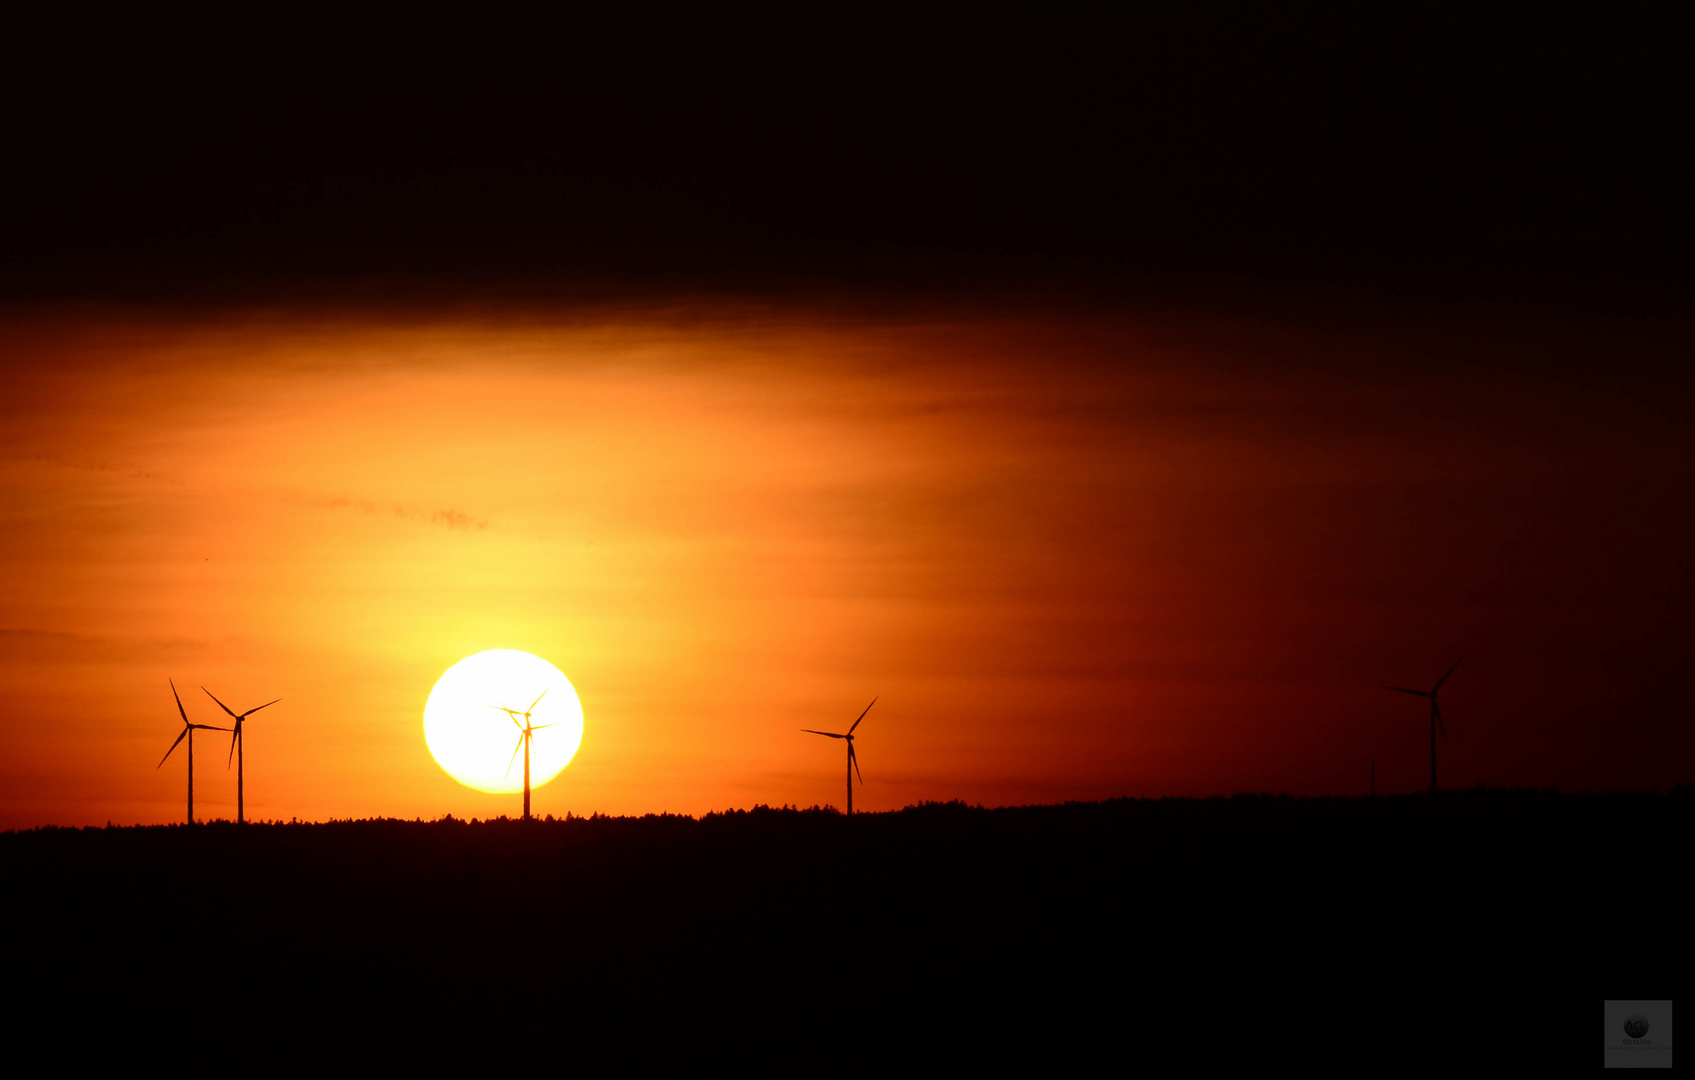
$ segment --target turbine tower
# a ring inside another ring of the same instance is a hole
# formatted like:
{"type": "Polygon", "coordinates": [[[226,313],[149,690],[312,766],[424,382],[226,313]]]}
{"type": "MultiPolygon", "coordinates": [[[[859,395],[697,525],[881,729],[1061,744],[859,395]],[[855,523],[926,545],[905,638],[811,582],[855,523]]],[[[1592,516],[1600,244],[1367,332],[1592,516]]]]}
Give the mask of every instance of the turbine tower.
{"type": "MultiPolygon", "coordinates": [[[[852,733],[878,698],[874,698],[872,703],[863,711],[850,727],[847,733],[834,733],[801,728],[804,732],[818,734],[828,737],[846,740],[847,748],[847,814],[852,815],[852,801],[853,779],[859,769],[853,743],[854,737],[852,733]]],[[[861,773],[858,778],[863,786],[863,777],[861,773]]]]}
{"type": "Polygon", "coordinates": [[[244,720],[253,713],[281,700],[277,699],[238,715],[203,687],[204,691],[228,714],[234,719],[231,753],[235,758],[238,775],[238,824],[244,823],[243,758],[242,752],[243,746],[242,732],[244,720]]]}
{"type": "Polygon", "coordinates": [[[1430,691],[1425,691],[1389,686],[1383,688],[1411,695],[1428,698],[1430,702],[1431,715],[1430,742],[1430,792],[1434,795],[1437,791],[1436,732],[1440,726],[1444,743],[1448,741],[1441,717],[1438,700],[1438,691],[1464,658],[1463,654],[1437,682],[1430,691]]]}
{"type": "Polygon", "coordinates": [[[231,729],[188,722],[186,712],[174,687],[174,681],[169,681],[185,727],[156,768],[160,768],[183,740],[188,738],[187,824],[194,824],[193,749],[193,737],[192,733],[195,729],[226,731],[231,729]]]}
{"type": "Polygon", "coordinates": [[[520,740],[508,765],[507,775],[509,775],[519,749],[523,750],[524,755],[523,820],[530,821],[531,783],[531,745],[534,732],[554,726],[556,724],[533,725],[531,717],[533,709],[551,688],[551,685],[539,695],[528,709],[521,712],[504,706],[491,706],[506,713],[520,729],[520,740]],[[518,716],[523,716],[523,722],[519,723],[518,716]]]}

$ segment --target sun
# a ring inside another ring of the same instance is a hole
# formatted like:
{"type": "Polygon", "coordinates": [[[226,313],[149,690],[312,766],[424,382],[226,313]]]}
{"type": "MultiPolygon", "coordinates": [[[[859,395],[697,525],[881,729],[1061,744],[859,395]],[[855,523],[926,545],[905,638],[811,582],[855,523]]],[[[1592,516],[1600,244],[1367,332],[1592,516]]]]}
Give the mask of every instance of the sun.
{"type": "Polygon", "coordinates": [[[430,751],[440,766],[461,784],[486,792],[507,793],[523,790],[521,716],[528,708],[536,730],[532,736],[531,788],[546,784],[568,765],[579,748],[584,728],[581,700],[565,675],[543,658],[519,650],[497,649],[473,654],[450,667],[435,684],[424,708],[424,735],[430,751]],[[518,712],[516,721],[503,707],[518,712]]]}

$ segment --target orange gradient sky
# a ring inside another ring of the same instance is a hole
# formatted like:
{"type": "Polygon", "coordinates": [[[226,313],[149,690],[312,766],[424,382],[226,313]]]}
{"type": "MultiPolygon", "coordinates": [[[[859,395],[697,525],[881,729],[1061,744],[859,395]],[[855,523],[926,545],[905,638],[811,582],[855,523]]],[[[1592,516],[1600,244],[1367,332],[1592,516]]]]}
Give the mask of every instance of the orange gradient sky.
{"type": "MultiPolygon", "coordinates": [[[[1443,782],[1645,786],[1688,778],[1691,445],[1686,378],[1663,360],[1663,338],[1619,327],[1379,313],[1319,323],[1244,313],[875,312],[706,304],[518,311],[152,310],[71,306],[10,311],[1,329],[0,827],[181,820],[184,762],[153,768],[180,728],[165,679],[174,677],[194,721],[218,722],[202,684],[239,710],[280,696],[247,727],[248,818],[517,814],[520,800],[461,787],[433,762],[422,736],[422,706],[436,678],[460,658],[491,647],[530,650],[562,668],[581,694],[587,725],[576,761],[534,797],[537,814],[635,813],[842,802],[840,747],[798,729],[840,729],[878,694],[859,741],[868,811],[951,797],[989,804],[1242,790],[1361,794],[1374,758],[1380,791],[1420,788],[1427,771],[1422,705],[1379,684],[1427,685],[1463,651],[1470,656],[1444,692],[1443,782]]],[[[234,817],[234,783],[215,732],[196,742],[198,817],[234,817]]]]}

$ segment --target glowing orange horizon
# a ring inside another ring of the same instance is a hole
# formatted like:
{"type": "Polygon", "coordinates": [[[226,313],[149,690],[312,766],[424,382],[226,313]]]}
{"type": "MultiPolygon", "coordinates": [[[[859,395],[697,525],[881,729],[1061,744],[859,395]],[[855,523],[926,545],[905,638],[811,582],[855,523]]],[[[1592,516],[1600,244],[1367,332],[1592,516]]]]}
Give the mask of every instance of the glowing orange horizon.
{"type": "MultiPolygon", "coordinates": [[[[712,319],[634,310],[576,322],[236,316],[35,315],[8,323],[0,447],[0,552],[10,581],[0,608],[0,757],[8,763],[0,826],[180,821],[182,776],[152,767],[181,726],[166,679],[290,706],[246,732],[249,819],[516,815],[515,797],[465,788],[435,764],[418,723],[434,682],[457,661],[488,649],[518,648],[554,662],[593,704],[593,738],[558,781],[535,790],[536,813],[701,812],[730,806],[841,803],[841,760],[798,728],[836,730],[879,693],[855,809],[888,809],[931,798],[999,803],[1245,789],[1363,793],[1373,757],[1380,791],[1421,785],[1420,716],[1400,716],[1377,685],[1430,678],[1464,646],[1472,659],[1444,709],[1458,749],[1442,766],[1454,782],[1541,782],[1579,764],[1491,734],[1485,718],[1547,716],[1553,700],[1523,689],[1582,645],[1583,622],[1624,625],[1651,607],[1611,609],[1602,593],[1568,616],[1536,607],[1561,553],[1619,544],[1651,504],[1619,496],[1616,531],[1569,509],[1594,452],[1550,433],[1583,422],[1675,487],[1687,433],[1644,412],[1582,416],[1570,398],[1497,375],[1454,386],[1315,363],[1313,339],[1261,328],[976,316],[871,319],[730,311],[712,319]],[[1254,351],[1275,348],[1300,361],[1267,366],[1254,351]]],[[[234,782],[205,758],[195,782],[199,817],[234,817],[234,782]]],[[[1677,559],[1670,542],[1631,556],[1649,567],[1677,559]]]]}

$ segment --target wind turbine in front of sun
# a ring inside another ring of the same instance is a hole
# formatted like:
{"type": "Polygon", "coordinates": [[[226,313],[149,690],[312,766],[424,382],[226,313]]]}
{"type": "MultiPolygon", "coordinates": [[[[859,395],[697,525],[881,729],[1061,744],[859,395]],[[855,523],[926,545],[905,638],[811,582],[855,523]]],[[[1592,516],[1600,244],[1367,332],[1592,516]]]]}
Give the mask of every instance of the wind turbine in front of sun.
{"type": "Polygon", "coordinates": [[[556,724],[532,725],[532,712],[551,687],[541,693],[526,710],[520,711],[504,706],[490,706],[507,714],[519,728],[520,738],[507,767],[508,776],[520,748],[524,753],[523,820],[530,820],[531,786],[531,747],[534,732],[556,726],[556,724]],[[518,722],[521,715],[524,722],[518,722]]]}

